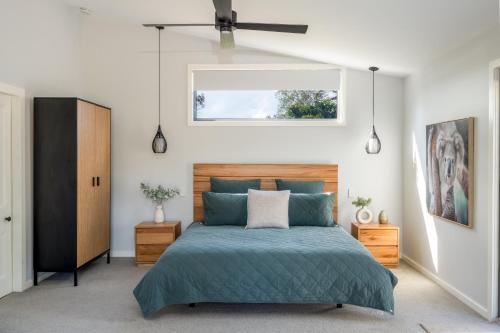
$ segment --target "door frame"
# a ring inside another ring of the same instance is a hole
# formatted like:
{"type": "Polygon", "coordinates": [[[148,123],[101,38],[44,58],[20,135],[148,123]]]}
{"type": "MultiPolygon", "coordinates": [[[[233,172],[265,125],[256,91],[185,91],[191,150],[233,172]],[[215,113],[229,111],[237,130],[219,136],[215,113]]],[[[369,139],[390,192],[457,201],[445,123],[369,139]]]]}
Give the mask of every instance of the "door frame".
{"type": "Polygon", "coordinates": [[[32,280],[28,281],[27,275],[28,267],[27,234],[26,229],[27,221],[31,219],[31,197],[28,196],[29,190],[32,186],[31,179],[31,170],[30,166],[31,156],[31,135],[29,131],[29,113],[26,107],[26,94],[24,89],[0,82],[0,93],[12,96],[11,124],[12,168],[12,234],[12,278],[13,283],[12,288],[14,292],[23,291],[31,286],[32,280]]]}
{"type": "Polygon", "coordinates": [[[491,62],[489,68],[489,169],[489,183],[491,186],[489,190],[488,203],[489,207],[488,214],[488,228],[489,232],[488,247],[490,251],[488,255],[489,262],[488,269],[488,312],[489,320],[495,320],[499,315],[498,311],[499,307],[499,266],[500,250],[499,246],[500,210],[499,206],[500,178],[499,172],[500,172],[500,111],[500,58],[491,62]]]}

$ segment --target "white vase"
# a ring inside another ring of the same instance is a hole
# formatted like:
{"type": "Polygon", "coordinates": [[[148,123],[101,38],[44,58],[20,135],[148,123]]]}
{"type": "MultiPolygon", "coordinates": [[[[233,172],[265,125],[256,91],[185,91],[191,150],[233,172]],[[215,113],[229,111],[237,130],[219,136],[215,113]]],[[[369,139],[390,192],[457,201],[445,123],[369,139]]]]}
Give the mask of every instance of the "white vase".
{"type": "Polygon", "coordinates": [[[157,207],[156,205],[154,220],[155,223],[160,223],[164,222],[164,218],[165,219],[162,205],[158,205],[157,207]]]}
{"type": "Polygon", "coordinates": [[[362,224],[367,224],[371,222],[373,218],[373,215],[371,211],[366,207],[361,207],[356,213],[356,221],[362,224]]]}

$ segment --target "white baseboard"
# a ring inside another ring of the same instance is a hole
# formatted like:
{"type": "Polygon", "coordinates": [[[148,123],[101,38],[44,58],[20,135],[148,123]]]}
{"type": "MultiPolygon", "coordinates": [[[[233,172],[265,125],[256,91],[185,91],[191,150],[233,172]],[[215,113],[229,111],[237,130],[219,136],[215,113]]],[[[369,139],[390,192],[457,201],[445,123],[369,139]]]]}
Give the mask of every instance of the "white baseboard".
{"type": "Polygon", "coordinates": [[[447,291],[449,293],[454,296],[466,305],[475,311],[479,314],[486,319],[491,321],[490,315],[488,309],[483,306],[472,299],[468,296],[464,294],[453,286],[436,275],[418,263],[404,254],[402,254],[401,259],[428,278],[430,279],[447,291]]]}
{"type": "Polygon", "coordinates": [[[23,285],[22,286],[22,290],[19,292],[22,292],[32,287],[33,285],[33,280],[32,279],[24,281],[23,285]]]}
{"type": "Polygon", "coordinates": [[[111,250],[111,257],[131,257],[129,258],[135,257],[135,251],[117,251],[111,250]]]}
{"type": "MultiPolygon", "coordinates": [[[[41,272],[39,273],[38,274],[38,282],[40,282],[46,279],[55,274],[54,272],[41,272]]],[[[34,286],[34,282],[33,279],[32,279],[25,281],[23,285],[23,291],[24,291],[34,286]]]]}
{"type": "MultiPolygon", "coordinates": [[[[111,256],[114,257],[131,257],[131,258],[135,257],[135,252],[133,251],[115,251],[111,250],[111,256]]],[[[38,282],[40,282],[46,279],[55,274],[55,272],[39,272],[38,275],[38,282]]],[[[32,278],[28,280],[24,281],[21,292],[22,291],[24,291],[34,286],[34,282],[32,278]]]]}

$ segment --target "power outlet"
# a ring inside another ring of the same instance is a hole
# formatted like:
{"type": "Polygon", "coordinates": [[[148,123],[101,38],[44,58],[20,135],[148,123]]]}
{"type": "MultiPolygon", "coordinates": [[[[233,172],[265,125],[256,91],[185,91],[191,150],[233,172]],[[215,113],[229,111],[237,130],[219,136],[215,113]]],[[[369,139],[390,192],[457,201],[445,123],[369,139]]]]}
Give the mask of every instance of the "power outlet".
{"type": "Polygon", "coordinates": [[[348,198],[355,198],[359,195],[357,195],[357,191],[356,191],[352,188],[348,188],[347,195],[348,193],[348,198]]]}

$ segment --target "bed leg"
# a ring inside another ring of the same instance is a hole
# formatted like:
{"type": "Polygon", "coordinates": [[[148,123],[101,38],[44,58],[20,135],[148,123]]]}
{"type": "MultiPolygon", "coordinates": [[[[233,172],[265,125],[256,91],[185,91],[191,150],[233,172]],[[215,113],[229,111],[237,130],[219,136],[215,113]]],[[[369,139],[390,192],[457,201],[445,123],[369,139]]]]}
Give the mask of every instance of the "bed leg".
{"type": "Polygon", "coordinates": [[[188,306],[192,308],[196,306],[196,304],[194,303],[189,303],[188,306]]]}
{"type": "Polygon", "coordinates": [[[343,306],[343,304],[337,304],[336,307],[338,308],[342,308],[343,306]]]}

